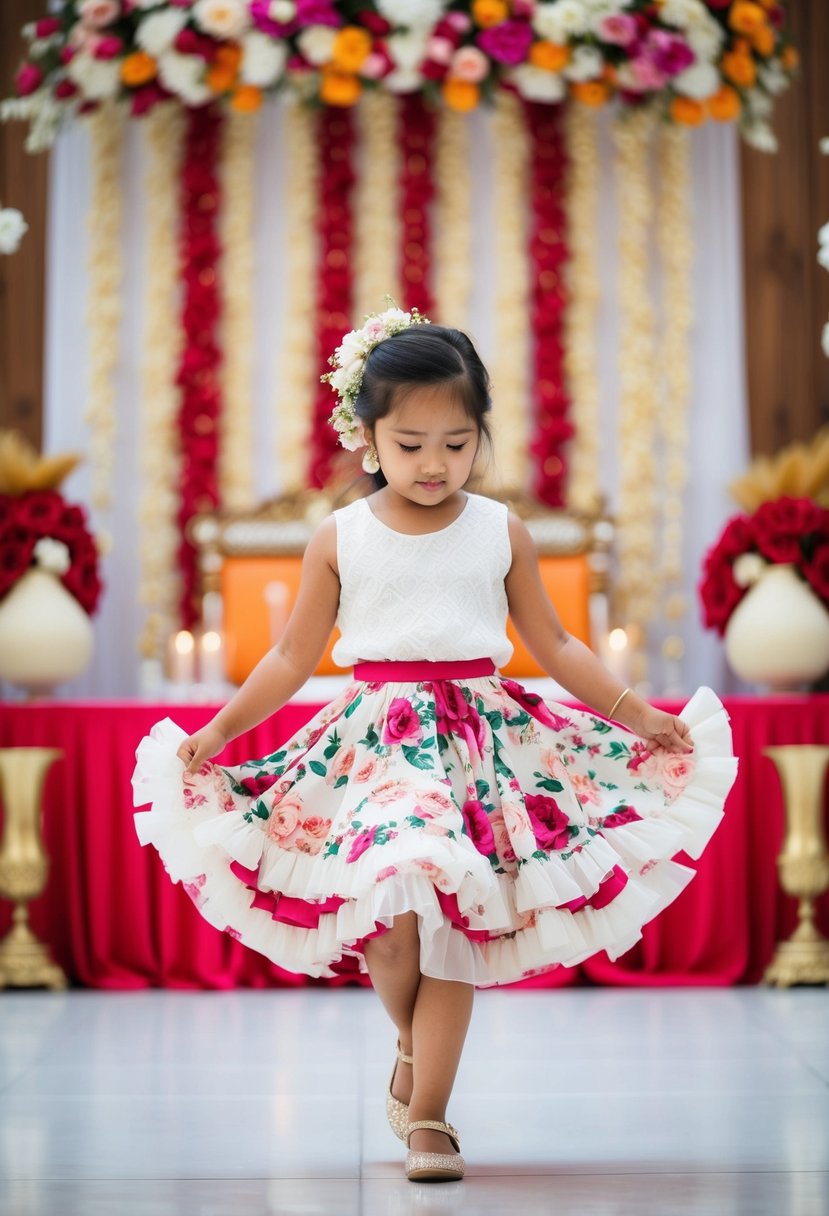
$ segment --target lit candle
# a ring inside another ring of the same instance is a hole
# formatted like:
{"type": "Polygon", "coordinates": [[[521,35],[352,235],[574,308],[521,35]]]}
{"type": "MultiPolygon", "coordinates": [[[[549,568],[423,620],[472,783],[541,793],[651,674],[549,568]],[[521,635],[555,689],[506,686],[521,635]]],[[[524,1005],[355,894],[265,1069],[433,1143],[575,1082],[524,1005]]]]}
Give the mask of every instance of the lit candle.
{"type": "Polygon", "coordinates": [[[613,628],[607,636],[607,649],[606,662],[608,667],[623,683],[627,684],[628,652],[628,639],[626,631],[622,628],[613,628]]]}
{"type": "Polygon", "coordinates": [[[221,687],[225,679],[223,640],[221,634],[215,630],[209,630],[203,633],[200,643],[200,682],[213,688],[221,687]]]}
{"type": "Polygon", "coordinates": [[[189,685],[193,683],[195,668],[195,643],[193,635],[190,631],[182,630],[177,633],[173,639],[170,658],[170,678],[173,683],[181,685],[189,685]]]}

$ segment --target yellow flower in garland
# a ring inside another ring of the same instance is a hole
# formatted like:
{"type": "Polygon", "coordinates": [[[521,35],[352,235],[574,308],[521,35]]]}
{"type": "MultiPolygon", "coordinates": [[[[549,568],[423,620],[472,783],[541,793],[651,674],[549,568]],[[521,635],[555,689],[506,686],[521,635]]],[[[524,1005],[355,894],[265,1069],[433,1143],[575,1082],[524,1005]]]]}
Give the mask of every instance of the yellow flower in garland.
{"type": "Polygon", "coordinates": [[[326,65],[322,71],[320,89],[320,98],[325,104],[342,107],[350,107],[358,101],[362,91],[362,85],[356,74],[339,70],[338,68],[326,65]]]}
{"type": "Polygon", "coordinates": [[[480,99],[480,90],[477,84],[450,77],[444,81],[442,88],[442,95],[445,102],[450,108],[459,112],[470,112],[478,106],[480,99]]]}
{"type": "Polygon", "coordinates": [[[506,0],[474,0],[472,7],[472,18],[480,28],[488,28],[501,23],[509,18],[509,6],[506,0]]]}
{"type": "Polygon", "coordinates": [[[693,127],[698,126],[706,121],[706,110],[700,102],[690,98],[678,96],[671,99],[670,112],[672,120],[679,125],[693,127]]]}
{"type": "Polygon", "coordinates": [[[750,34],[767,24],[766,14],[762,6],[754,0],[737,0],[728,14],[728,23],[737,34],[750,34]]]}
{"type": "Polygon", "coordinates": [[[749,51],[739,49],[724,54],[721,63],[722,70],[725,76],[735,84],[742,87],[750,87],[755,83],[757,72],[756,65],[749,51]]]}
{"type": "Polygon", "coordinates": [[[211,90],[218,94],[229,92],[236,83],[242,56],[241,48],[236,44],[229,44],[218,47],[206,74],[206,83],[211,90]]]}
{"type": "Polygon", "coordinates": [[[338,31],[332,49],[332,55],[331,59],[333,66],[343,72],[350,73],[357,73],[371,52],[373,43],[371,35],[367,30],[352,25],[344,27],[338,31]]]}
{"type": "Polygon", "coordinates": [[[535,67],[554,72],[561,71],[567,64],[572,56],[569,47],[542,39],[534,42],[531,47],[528,58],[531,65],[535,67]]]}
{"type": "Polygon", "coordinates": [[[610,95],[610,89],[607,83],[597,80],[571,83],[570,91],[572,96],[581,103],[594,108],[599,108],[606,103],[610,95]]]}
{"type": "Polygon", "coordinates": [[[126,56],[121,65],[121,79],[129,86],[139,86],[145,84],[154,79],[157,74],[157,64],[155,58],[143,51],[138,51],[126,56]]]}
{"type": "Polygon", "coordinates": [[[708,99],[706,103],[709,115],[717,121],[724,122],[732,121],[739,117],[742,106],[738,91],[728,85],[723,85],[715,94],[708,99]]]}
{"type": "Polygon", "coordinates": [[[241,85],[234,92],[230,100],[230,104],[233,110],[240,113],[252,113],[260,109],[263,101],[263,94],[261,89],[252,85],[241,85]]]}

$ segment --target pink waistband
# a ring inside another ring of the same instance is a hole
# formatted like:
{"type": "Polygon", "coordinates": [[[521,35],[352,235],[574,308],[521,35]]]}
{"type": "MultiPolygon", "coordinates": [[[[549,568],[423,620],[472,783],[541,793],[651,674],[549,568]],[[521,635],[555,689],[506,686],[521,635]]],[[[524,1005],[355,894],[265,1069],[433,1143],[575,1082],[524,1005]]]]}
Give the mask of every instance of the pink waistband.
{"type": "Polygon", "coordinates": [[[469,660],[441,662],[425,661],[395,661],[383,662],[361,661],[354,665],[354,679],[358,681],[381,682],[419,682],[429,680],[454,680],[494,675],[496,668],[492,660],[487,658],[469,660]]]}

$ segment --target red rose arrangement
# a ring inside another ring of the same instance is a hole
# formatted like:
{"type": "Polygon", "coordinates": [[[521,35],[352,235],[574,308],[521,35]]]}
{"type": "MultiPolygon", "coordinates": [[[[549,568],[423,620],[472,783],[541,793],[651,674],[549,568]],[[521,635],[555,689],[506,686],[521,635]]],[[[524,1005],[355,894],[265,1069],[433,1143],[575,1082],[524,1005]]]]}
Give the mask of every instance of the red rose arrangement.
{"type": "Polygon", "coordinates": [[[706,553],[699,590],[705,627],[714,629],[722,635],[735,608],[768,564],[791,564],[825,606],[829,607],[829,510],[809,498],[782,497],[762,503],[753,514],[736,516],[729,520],[716,544],[706,553]]]}
{"type": "Polygon", "coordinates": [[[0,494],[0,599],[6,594],[31,565],[43,565],[60,573],[61,582],[90,616],[96,611],[102,587],[98,572],[98,553],[94,539],[86,525],[86,516],[82,507],[68,504],[56,490],[33,490],[18,495],[0,494]],[[68,566],[66,554],[38,544],[45,538],[64,546],[68,554],[68,566]]]}

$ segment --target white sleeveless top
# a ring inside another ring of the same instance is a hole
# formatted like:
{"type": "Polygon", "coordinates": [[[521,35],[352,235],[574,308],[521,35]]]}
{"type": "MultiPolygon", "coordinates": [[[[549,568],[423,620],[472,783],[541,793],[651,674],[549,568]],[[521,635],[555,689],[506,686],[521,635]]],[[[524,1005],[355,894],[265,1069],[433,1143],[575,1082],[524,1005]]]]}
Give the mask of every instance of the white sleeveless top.
{"type": "Polygon", "coordinates": [[[337,623],[342,635],[332,650],[333,661],[344,668],[360,661],[454,661],[490,657],[498,668],[508,661],[514,649],[505,632],[508,607],[504,581],[512,562],[507,505],[470,493],[461,514],[448,527],[423,535],[405,535],[390,528],[375,517],[365,498],[334,512],[337,530],[337,553],[341,590],[337,623]]]}

